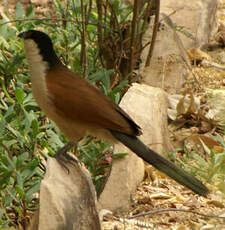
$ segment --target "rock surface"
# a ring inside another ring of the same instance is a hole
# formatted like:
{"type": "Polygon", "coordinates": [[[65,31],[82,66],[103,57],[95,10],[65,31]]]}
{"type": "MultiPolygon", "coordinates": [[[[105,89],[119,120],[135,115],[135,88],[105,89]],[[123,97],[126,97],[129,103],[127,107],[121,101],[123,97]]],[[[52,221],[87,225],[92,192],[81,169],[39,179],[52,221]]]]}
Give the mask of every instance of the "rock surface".
{"type": "Polygon", "coordinates": [[[193,36],[194,40],[184,34],[180,33],[179,34],[183,42],[185,48],[198,48],[208,43],[212,37],[216,32],[218,28],[217,17],[217,11],[219,0],[193,0],[185,1],[169,0],[161,1],[161,6],[160,11],[168,15],[172,14],[170,17],[174,23],[178,26],[183,27],[184,31],[188,32],[193,36]]]}
{"type": "MultiPolygon", "coordinates": [[[[170,150],[171,146],[168,138],[167,119],[167,97],[163,90],[145,85],[133,84],[124,96],[120,104],[120,105],[135,121],[142,128],[143,134],[140,138],[144,143],[154,150],[160,153],[170,150]]],[[[138,184],[143,180],[144,174],[144,166],[143,161],[123,145],[121,144],[115,144],[115,153],[122,153],[126,152],[129,153],[124,159],[118,159],[113,161],[112,170],[102,194],[100,196],[98,204],[100,209],[108,209],[114,212],[122,212],[128,210],[130,203],[130,199],[131,195],[135,190],[138,184]]]]}
{"type": "Polygon", "coordinates": [[[40,207],[33,220],[30,230],[87,230],[100,229],[100,224],[97,212],[95,207],[96,201],[95,191],[89,174],[86,169],[85,169],[78,164],[65,163],[68,168],[70,172],[69,172],[63,167],[53,158],[48,158],[47,171],[45,176],[41,183],[40,198],[40,207]]]}
{"type": "MultiPolygon", "coordinates": [[[[160,87],[167,90],[170,93],[177,93],[184,83],[189,71],[186,67],[181,53],[186,54],[187,49],[203,47],[208,44],[209,41],[216,32],[218,28],[217,17],[217,8],[220,0],[192,0],[188,1],[164,0],[161,3],[160,12],[170,16],[169,17],[175,26],[180,27],[175,30],[179,37],[183,45],[183,49],[181,51],[175,38],[173,29],[167,24],[165,19],[161,16],[160,19],[160,25],[156,40],[150,66],[151,67],[143,68],[148,54],[149,47],[147,45],[142,54],[142,64],[139,72],[142,76],[145,83],[156,87],[160,87]],[[179,28],[182,32],[178,32],[179,28]]],[[[145,34],[143,43],[145,44],[151,40],[152,32],[152,27],[151,25],[145,34]]]]}

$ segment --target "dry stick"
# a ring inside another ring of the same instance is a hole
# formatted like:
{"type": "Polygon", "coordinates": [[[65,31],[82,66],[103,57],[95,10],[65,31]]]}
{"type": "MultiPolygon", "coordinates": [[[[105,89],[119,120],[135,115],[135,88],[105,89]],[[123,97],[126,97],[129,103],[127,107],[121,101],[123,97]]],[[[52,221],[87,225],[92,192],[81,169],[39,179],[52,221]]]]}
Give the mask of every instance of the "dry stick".
{"type": "Polygon", "coordinates": [[[87,18],[85,23],[87,24],[85,25],[89,24],[89,19],[91,14],[92,8],[92,4],[93,4],[92,0],[89,0],[89,6],[87,14],[87,18]]]}
{"type": "Polygon", "coordinates": [[[187,212],[199,215],[205,217],[209,218],[213,218],[224,219],[225,221],[225,217],[214,215],[209,215],[201,213],[196,211],[183,209],[169,208],[167,209],[159,209],[142,213],[128,217],[128,219],[131,219],[144,216],[149,215],[151,215],[161,213],[172,211],[187,212]]]}
{"type": "Polygon", "coordinates": [[[145,65],[145,67],[149,66],[150,64],[151,57],[152,57],[155,44],[157,34],[159,25],[159,21],[160,5],[160,0],[156,0],[156,11],[155,15],[154,26],[153,31],[151,44],[149,50],[149,51],[145,65]]]}
{"type": "Polygon", "coordinates": [[[132,73],[134,66],[134,56],[136,36],[137,26],[137,15],[139,11],[139,7],[138,0],[134,0],[133,14],[132,25],[131,35],[130,50],[130,67],[129,72],[132,73]]]}
{"type": "Polygon", "coordinates": [[[181,57],[183,60],[188,70],[193,74],[194,78],[198,85],[199,86],[200,86],[199,81],[198,83],[197,77],[192,68],[186,52],[182,42],[180,38],[176,32],[175,27],[171,19],[166,14],[162,13],[162,15],[166,23],[172,30],[174,35],[174,39],[177,45],[181,55],[181,57]]]}
{"type": "Polygon", "coordinates": [[[100,47],[103,41],[102,29],[101,25],[102,19],[102,0],[97,0],[96,3],[97,3],[98,19],[97,27],[98,31],[98,40],[100,47]]]}
{"type": "Polygon", "coordinates": [[[221,65],[217,63],[208,61],[203,59],[201,63],[202,66],[207,67],[214,67],[220,69],[225,70],[225,66],[221,65]]]}
{"type": "Polygon", "coordinates": [[[113,15],[114,22],[116,22],[116,25],[117,29],[116,27],[115,31],[119,31],[120,30],[120,26],[118,20],[117,14],[116,14],[114,9],[113,8],[112,4],[107,0],[106,2],[109,7],[111,11],[112,17],[113,15]]]}
{"type": "MultiPolygon", "coordinates": [[[[80,20],[74,19],[73,21],[73,19],[57,18],[24,18],[26,19],[21,19],[9,20],[5,22],[1,23],[0,22],[0,26],[7,24],[16,22],[33,21],[59,21],[63,22],[63,21],[67,22],[82,23],[82,21],[80,20]]],[[[176,13],[178,11],[176,10],[174,11],[167,16],[170,16],[176,13]]],[[[88,22],[88,24],[96,26],[99,24],[88,22]]],[[[100,23],[101,26],[105,27],[104,24],[100,23]]],[[[160,20],[160,22],[162,21],[164,20],[160,20]]],[[[1,13],[2,15],[2,12],[1,13]]]]}
{"type": "Polygon", "coordinates": [[[86,16],[85,14],[86,10],[85,12],[85,7],[83,3],[83,0],[81,0],[81,8],[82,24],[81,41],[82,46],[81,53],[81,60],[83,67],[83,75],[86,79],[87,66],[87,62],[86,47],[86,29],[85,16],[86,16]]]}
{"type": "MultiPolygon", "coordinates": [[[[0,26],[10,23],[18,22],[29,21],[56,21],[67,22],[82,23],[82,21],[74,19],[73,21],[73,19],[57,18],[27,18],[25,19],[17,19],[8,21],[1,23],[0,22],[0,26]]],[[[98,24],[94,23],[89,23],[89,24],[97,26],[95,25],[99,25],[98,24]]]]}
{"type": "MultiPolygon", "coordinates": [[[[140,52],[146,48],[150,43],[151,45],[151,41],[148,42],[142,47],[138,50],[137,50],[135,54],[140,52]]],[[[168,15],[169,16],[170,16],[176,13],[177,11],[178,10],[174,10],[173,12],[168,15]]],[[[161,19],[158,23],[158,24],[162,22],[164,19],[161,19]]],[[[152,27],[154,26],[149,26],[152,27]]],[[[182,9],[183,9],[183,8],[182,7],[182,9]]]]}
{"type": "MultiPolygon", "coordinates": [[[[104,25],[107,24],[107,15],[108,17],[107,12],[107,5],[105,4],[103,4],[104,10],[104,19],[102,20],[104,25]]],[[[107,32],[108,30],[105,26],[103,31],[104,39],[107,35],[107,32]]]]}
{"type": "MultiPolygon", "coordinates": [[[[118,84],[119,80],[119,75],[118,77],[119,71],[118,71],[120,63],[122,56],[123,49],[122,46],[122,42],[120,42],[120,52],[121,50],[119,57],[116,57],[115,63],[114,74],[114,78],[111,84],[110,89],[111,90],[118,84]]],[[[111,12],[111,16],[113,21],[113,30],[118,31],[118,33],[120,37],[120,41],[122,41],[121,30],[118,20],[117,14],[116,14],[114,9],[112,5],[109,0],[107,0],[106,3],[107,6],[109,6],[111,12]]],[[[112,41],[113,42],[114,42],[115,47],[116,45],[113,38],[112,41]]]]}
{"type": "Polygon", "coordinates": [[[140,37],[139,41],[142,42],[143,36],[145,32],[145,28],[147,27],[148,23],[148,19],[150,16],[150,11],[152,2],[150,1],[149,1],[145,11],[146,11],[143,21],[142,27],[141,30],[140,37]]]}
{"type": "Polygon", "coordinates": [[[99,52],[99,54],[100,60],[103,67],[104,67],[104,63],[102,59],[102,54],[101,56],[103,49],[103,41],[102,26],[102,9],[103,3],[102,5],[102,0],[96,0],[97,7],[98,17],[98,21],[97,25],[98,35],[97,34],[98,38],[99,52]]]}
{"type": "MultiPolygon", "coordinates": [[[[106,1],[107,5],[109,5],[111,12],[112,15],[116,23],[114,24],[116,25],[114,31],[118,33],[120,38],[120,54],[115,63],[116,63],[115,70],[116,73],[120,72],[118,71],[124,52],[124,44],[128,41],[127,39],[125,40],[123,39],[122,32],[118,19],[118,17],[114,9],[113,8],[113,7],[109,0],[106,1]]],[[[113,81],[111,88],[113,89],[113,88],[118,82],[116,84],[117,78],[116,76],[114,83],[113,81]]]]}

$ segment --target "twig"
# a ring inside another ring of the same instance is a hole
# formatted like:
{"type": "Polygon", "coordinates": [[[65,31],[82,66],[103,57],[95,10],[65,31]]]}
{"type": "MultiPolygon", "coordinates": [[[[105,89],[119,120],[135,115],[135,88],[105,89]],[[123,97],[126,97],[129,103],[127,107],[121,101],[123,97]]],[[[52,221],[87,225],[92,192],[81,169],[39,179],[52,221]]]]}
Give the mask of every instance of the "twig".
{"type": "Polygon", "coordinates": [[[225,217],[223,217],[215,215],[210,215],[204,214],[193,210],[179,209],[173,208],[169,208],[167,209],[159,209],[150,211],[143,213],[137,214],[127,218],[130,219],[131,219],[143,216],[150,215],[159,214],[161,213],[173,211],[184,212],[196,214],[204,217],[210,218],[214,218],[223,219],[225,220],[225,217]]]}
{"type": "Polygon", "coordinates": [[[89,24],[89,19],[91,14],[92,8],[92,0],[89,0],[89,6],[87,14],[86,25],[89,24]]]}
{"type": "Polygon", "coordinates": [[[135,46],[136,37],[137,25],[137,15],[139,11],[139,5],[138,0],[134,0],[133,14],[132,25],[131,34],[130,51],[130,65],[129,72],[132,73],[134,67],[134,63],[135,59],[134,60],[135,46]]]}
{"type": "Polygon", "coordinates": [[[97,25],[98,35],[97,34],[98,38],[99,54],[100,59],[102,66],[104,66],[104,62],[102,58],[103,48],[103,40],[102,25],[102,12],[103,14],[102,9],[103,5],[102,0],[96,0],[97,9],[98,15],[98,21],[97,25]]]}
{"type": "Polygon", "coordinates": [[[162,81],[161,88],[164,89],[165,77],[165,73],[167,62],[167,60],[164,60],[163,66],[162,77],[162,81]]]}
{"type": "Polygon", "coordinates": [[[145,65],[145,67],[149,66],[150,64],[151,57],[152,57],[155,44],[157,34],[159,25],[159,21],[160,5],[160,0],[155,0],[156,2],[156,10],[154,24],[153,32],[152,37],[151,44],[149,50],[149,51],[145,65]]]}
{"type": "Polygon", "coordinates": [[[147,27],[148,23],[148,18],[150,17],[150,13],[152,2],[153,1],[149,1],[145,11],[145,13],[142,26],[141,30],[140,37],[139,41],[142,42],[143,36],[145,32],[145,28],[147,27]]]}
{"type": "MultiPolygon", "coordinates": [[[[135,54],[140,52],[146,48],[150,43],[151,45],[151,41],[148,42],[135,52],[135,54]]],[[[169,16],[173,15],[178,11],[174,10],[173,12],[168,15],[169,16]]],[[[164,21],[163,17],[158,23],[159,24],[164,21]]],[[[150,28],[154,26],[150,25],[150,28]]],[[[142,39],[141,40],[142,42],[142,39]]]]}
{"type": "Polygon", "coordinates": [[[125,224],[126,223],[127,223],[141,227],[146,227],[144,228],[152,229],[154,225],[150,223],[143,221],[136,220],[132,219],[124,218],[116,218],[116,220],[120,221],[120,222],[125,224]]]}
{"type": "Polygon", "coordinates": [[[85,14],[86,10],[85,12],[85,7],[83,3],[83,0],[81,0],[81,9],[82,23],[81,40],[81,58],[80,62],[81,60],[83,67],[83,75],[86,79],[87,66],[87,62],[86,47],[86,29],[85,16],[86,16],[85,14]]]}
{"type": "Polygon", "coordinates": [[[174,35],[174,39],[180,52],[181,56],[181,57],[183,60],[187,68],[192,74],[193,75],[196,82],[197,82],[198,86],[200,86],[200,84],[198,80],[197,79],[197,75],[195,73],[192,68],[189,60],[185,49],[183,44],[180,38],[176,32],[174,25],[172,21],[169,16],[165,15],[167,14],[162,13],[162,15],[166,23],[172,30],[174,35]]]}
{"type": "MultiPolygon", "coordinates": [[[[82,23],[82,21],[80,20],[74,19],[58,18],[27,18],[23,19],[17,19],[8,21],[1,23],[0,22],[0,26],[7,24],[16,22],[31,21],[56,21],[67,22],[82,23]]],[[[97,26],[96,25],[98,24],[94,23],[90,23],[89,24],[97,26]]]]}
{"type": "Polygon", "coordinates": [[[205,67],[214,67],[220,69],[225,70],[225,66],[218,64],[214,62],[210,62],[206,60],[202,60],[201,65],[205,67]]]}
{"type": "Polygon", "coordinates": [[[102,19],[102,0],[98,0],[96,1],[98,13],[98,21],[97,25],[98,33],[98,42],[101,47],[102,45],[103,40],[102,29],[101,25],[102,19]]]}
{"type": "MultiPolygon", "coordinates": [[[[3,25],[12,23],[17,22],[34,21],[58,21],[65,22],[63,21],[67,22],[82,23],[82,21],[80,20],[74,19],[58,18],[24,18],[26,19],[21,19],[9,20],[5,22],[1,23],[0,22],[0,26],[4,26],[3,25]]],[[[88,22],[88,24],[97,26],[99,24],[94,23],[88,22]]],[[[178,11],[173,11],[172,13],[167,16],[170,16],[176,13],[178,11]]],[[[107,27],[104,24],[100,23],[98,23],[103,27],[107,27]]],[[[163,21],[162,19],[160,22],[163,21]]]]}

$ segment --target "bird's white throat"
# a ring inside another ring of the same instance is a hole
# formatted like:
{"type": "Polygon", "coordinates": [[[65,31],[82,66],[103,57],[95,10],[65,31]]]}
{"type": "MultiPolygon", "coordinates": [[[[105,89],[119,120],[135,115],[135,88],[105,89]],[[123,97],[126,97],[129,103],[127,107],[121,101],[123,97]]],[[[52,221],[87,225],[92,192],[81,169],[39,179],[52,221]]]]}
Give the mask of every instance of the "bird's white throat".
{"type": "Polygon", "coordinates": [[[27,39],[25,40],[24,41],[24,45],[26,57],[28,62],[31,74],[31,79],[33,95],[40,107],[43,107],[47,100],[47,94],[46,81],[45,77],[49,67],[47,62],[42,59],[44,58],[40,55],[40,51],[37,44],[32,40],[31,39],[27,39]]]}
{"type": "Polygon", "coordinates": [[[35,77],[38,73],[39,77],[38,75],[39,78],[44,76],[46,74],[48,67],[48,63],[44,61],[43,62],[43,58],[40,54],[40,51],[37,44],[32,40],[31,39],[27,39],[25,40],[24,41],[24,45],[26,56],[29,66],[32,76],[33,78],[33,74],[35,77]]]}

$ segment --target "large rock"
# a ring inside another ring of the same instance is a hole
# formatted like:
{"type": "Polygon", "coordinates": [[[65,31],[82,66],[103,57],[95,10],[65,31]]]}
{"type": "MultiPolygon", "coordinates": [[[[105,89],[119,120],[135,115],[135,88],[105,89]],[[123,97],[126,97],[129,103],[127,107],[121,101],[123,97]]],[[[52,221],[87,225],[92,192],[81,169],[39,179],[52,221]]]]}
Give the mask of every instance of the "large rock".
{"type": "Polygon", "coordinates": [[[69,172],[63,167],[53,158],[49,158],[48,161],[46,174],[41,183],[40,198],[40,207],[33,220],[30,230],[87,230],[100,229],[100,224],[95,205],[96,201],[95,190],[89,174],[85,168],[81,167],[78,163],[74,164],[68,163],[65,164],[69,171],[69,172]]]}
{"type": "MultiPolygon", "coordinates": [[[[213,35],[217,32],[218,27],[217,18],[217,12],[219,0],[192,0],[186,1],[166,0],[161,1],[161,6],[160,11],[170,16],[171,20],[178,26],[183,28],[183,30],[191,34],[194,39],[192,39],[186,35],[178,32],[183,42],[185,48],[198,48],[206,44],[208,44],[213,35]]],[[[167,50],[163,50],[164,52],[167,50]]]]}
{"type": "MultiPolygon", "coordinates": [[[[167,24],[165,19],[161,15],[160,20],[160,25],[156,40],[150,66],[151,67],[143,68],[148,54],[149,46],[144,49],[141,56],[142,62],[140,73],[143,76],[144,82],[152,86],[159,87],[167,90],[167,92],[173,93],[177,93],[180,89],[185,81],[185,79],[189,70],[185,67],[186,65],[183,60],[182,54],[186,54],[186,50],[193,48],[199,48],[207,45],[212,37],[216,32],[218,27],[217,18],[217,8],[220,0],[192,0],[188,1],[164,0],[159,2],[161,3],[160,12],[169,16],[175,26],[177,26],[183,31],[179,33],[178,29],[173,29],[167,24]],[[176,31],[183,45],[183,48],[181,48],[174,36],[174,30],[176,31]]],[[[143,39],[144,39],[143,43],[145,44],[151,40],[152,32],[152,26],[149,26],[149,28],[146,32],[143,39]]]]}
{"type": "MultiPolygon", "coordinates": [[[[120,105],[135,121],[142,128],[143,134],[140,138],[144,143],[154,150],[160,153],[171,150],[171,146],[168,138],[169,138],[167,126],[167,97],[163,90],[145,85],[133,84],[124,96],[120,104],[120,105]]],[[[108,209],[114,212],[120,212],[127,211],[129,207],[131,194],[134,192],[138,184],[143,180],[144,174],[144,168],[143,161],[123,145],[118,143],[115,147],[115,152],[120,153],[128,152],[129,153],[125,158],[116,160],[113,161],[112,169],[104,190],[100,196],[98,203],[99,203],[99,209],[108,209]]]]}

